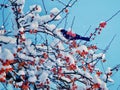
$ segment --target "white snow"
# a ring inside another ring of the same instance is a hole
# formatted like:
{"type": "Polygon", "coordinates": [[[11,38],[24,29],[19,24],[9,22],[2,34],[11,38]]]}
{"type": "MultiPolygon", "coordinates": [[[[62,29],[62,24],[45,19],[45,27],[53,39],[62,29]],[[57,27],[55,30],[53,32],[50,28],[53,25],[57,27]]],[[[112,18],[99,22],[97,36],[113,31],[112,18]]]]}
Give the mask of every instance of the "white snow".
{"type": "Polygon", "coordinates": [[[28,52],[29,52],[33,55],[36,55],[37,53],[34,46],[32,44],[31,46],[27,46],[28,52]]]}
{"type": "Polygon", "coordinates": [[[53,24],[47,24],[45,25],[46,27],[47,28],[51,31],[55,29],[57,27],[53,24]]]}
{"type": "Polygon", "coordinates": [[[26,47],[27,46],[30,46],[32,42],[30,39],[27,39],[25,42],[26,47]]]}
{"type": "Polygon", "coordinates": [[[22,5],[19,7],[21,9],[21,13],[23,13],[24,3],[25,5],[25,0],[16,0],[16,2],[18,5],[22,5]]]}
{"type": "MultiPolygon", "coordinates": [[[[43,15],[45,16],[41,16],[39,20],[42,21],[39,23],[44,24],[42,23],[47,22],[53,19],[54,17],[55,16],[51,17],[50,15],[43,15]]],[[[57,15],[54,20],[60,20],[61,18],[61,16],[59,15],[57,15]]]]}
{"type": "Polygon", "coordinates": [[[65,56],[69,57],[70,61],[70,64],[75,64],[75,60],[73,56],[69,54],[65,54],[65,56]]]}
{"type": "Polygon", "coordinates": [[[76,51],[84,52],[82,51],[88,52],[87,46],[83,45],[78,46],[80,47],[74,48],[71,50],[73,51],[71,52],[76,53],[76,51]]]}
{"type": "Polygon", "coordinates": [[[4,28],[3,24],[1,27],[2,28],[4,28]]]}
{"type": "Polygon", "coordinates": [[[104,88],[104,90],[108,90],[106,83],[102,82],[101,87],[102,88],[104,88]]]}
{"type": "Polygon", "coordinates": [[[36,76],[30,76],[28,79],[29,82],[36,82],[37,80],[36,76]]]}
{"type": "Polygon", "coordinates": [[[0,36],[0,41],[3,42],[14,44],[16,44],[16,38],[4,36],[0,36]]]}
{"type": "Polygon", "coordinates": [[[31,13],[29,13],[29,14],[24,17],[25,18],[21,18],[20,17],[19,22],[23,20],[24,20],[29,23],[26,24],[23,24],[23,26],[28,25],[31,23],[32,17],[36,16],[35,15],[31,13]]]}
{"type": "Polygon", "coordinates": [[[53,14],[53,18],[55,16],[57,17],[54,19],[58,20],[61,19],[61,16],[57,14],[61,11],[57,8],[53,8],[50,12],[52,16],[53,14]],[[57,15],[58,16],[56,16],[56,15],[57,15]]]}
{"type": "Polygon", "coordinates": [[[96,75],[95,74],[93,81],[94,79],[94,83],[97,83],[101,85],[99,86],[105,90],[109,90],[108,89],[105,82],[104,82],[99,78],[101,77],[99,77],[96,75]]]}
{"type": "Polygon", "coordinates": [[[41,82],[45,82],[48,77],[48,73],[46,72],[42,72],[42,73],[38,78],[41,82]]]}
{"type": "Polygon", "coordinates": [[[47,46],[36,45],[36,48],[39,49],[47,50],[47,46]]]}
{"type": "Polygon", "coordinates": [[[106,75],[107,73],[113,73],[112,72],[110,67],[108,67],[106,73],[106,74],[103,75],[102,79],[105,81],[106,81],[106,79],[110,82],[112,82],[113,84],[114,81],[109,74],[108,76],[106,75]]]}
{"type": "MultiPolygon", "coordinates": [[[[56,49],[64,50],[65,48],[62,42],[58,39],[54,39],[52,43],[51,41],[51,47],[55,48],[57,46],[59,47],[56,49]]],[[[59,51],[63,54],[65,52],[59,51]]]]}
{"type": "Polygon", "coordinates": [[[70,79],[63,76],[62,75],[61,79],[67,81],[67,82],[71,82],[71,80],[70,79]]]}
{"type": "Polygon", "coordinates": [[[50,60],[46,62],[45,65],[46,67],[51,69],[53,65],[54,67],[55,63],[56,62],[51,62],[50,60]]]}
{"type": "Polygon", "coordinates": [[[101,82],[100,78],[96,75],[93,77],[94,83],[98,83],[101,84],[101,82]]]}
{"type": "Polygon", "coordinates": [[[22,69],[23,70],[19,70],[18,73],[20,75],[25,75],[25,71],[22,69]]]}
{"type": "Polygon", "coordinates": [[[40,19],[41,23],[44,22],[42,23],[50,21],[52,18],[51,19],[50,15],[44,15],[43,17],[42,15],[40,19]]]}
{"type": "Polygon", "coordinates": [[[22,86],[23,82],[22,80],[21,82],[17,82],[16,85],[21,86],[22,86]]]}
{"type": "Polygon", "coordinates": [[[86,90],[86,87],[84,86],[79,86],[78,84],[77,89],[78,90],[86,90]]]}
{"type": "Polygon", "coordinates": [[[6,79],[5,75],[6,77],[6,73],[4,71],[1,75],[0,73],[0,78],[3,78],[5,80],[6,79]]]}
{"type": "Polygon", "coordinates": [[[93,54],[93,60],[98,59],[103,59],[101,60],[105,59],[105,54],[101,53],[97,54],[93,54]]]}
{"type": "Polygon", "coordinates": [[[87,52],[92,55],[95,53],[93,49],[92,51],[91,49],[87,52]]]}
{"type": "Polygon", "coordinates": [[[35,71],[31,70],[27,70],[27,71],[29,75],[30,76],[34,76],[35,75],[35,71]]]}
{"type": "Polygon", "coordinates": [[[56,15],[61,11],[57,8],[54,8],[49,12],[55,15],[56,15]]]}
{"type": "Polygon", "coordinates": [[[33,57],[30,57],[22,53],[18,53],[18,57],[25,60],[29,60],[33,61],[33,57]]]}
{"type": "Polygon", "coordinates": [[[58,58],[56,61],[56,63],[60,66],[61,66],[65,63],[60,61],[62,59],[58,58]]]}
{"type": "Polygon", "coordinates": [[[13,67],[11,65],[7,65],[2,67],[5,69],[9,69],[13,67]]]}
{"type": "Polygon", "coordinates": [[[88,52],[87,46],[83,45],[80,46],[76,49],[79,50],[82,52],[84,50],[86,52],[88,52]]]}
{"type": "Polygon", "coordinates": [[[92,79],[92,75],[91,77],[90,73],[86,72],[84,72],[84,75],[90,79],[92,79]]]}
{"type": "Polygon", "coordinates": [[[110,73],[111,71],[111,67],[108,67],[106,73],[110,73]]]}
{"type": "Polygon", "coordinates": [[[3,66],[1,62],[0,63],[0,71],[3,66]]]}
{"type": "Polygon", "coordinates": [[[51,41],[51,46],[54,47],[57,45],[59,45],[57,44],[61,41],[58,39],[54,39],[52,43],[51,41]]]}
{"type": "Polygon", "coordinates": [[[64,50],[65,49],[62,42],[61,41],[57,44],[60,50],[64,50]]]}
{"type": "Polygon", "coordinates": [[[20,30],[19,31],[23,32],[24,30],[24,28],[22,27],[18,29],[20,30]]]}
{"type": "Polygon", "coordinates": [[[108,80],[110,82],[114,82],[114,81],[110,76],[106,76],[105,73],[102,78],[104,82],[105,81],[108,80]]]}
{"type": "Polygon", "coordinates": [[[42,10],[41,6],[39,5],[32,5],[31,7],[30,5],[30,10],[33,10],[34,8],[36,9],[32,12],[36,13],[40,13],[42,10]]]}
{"type": "Polygon", "coordinates": [[[0,54],[2,51],[2,46],[0,46],[0,54]]]}
{"type": "Polygon", "coordinates": [[[4,35],[5,34],[5,30],[0,30],[0,35],[4,35]]]}
{"type": "Polygon", "coordinates": [[[14,57],[10,50],[9,50],[6,48],[4,48],[2,53],[0,54],[0,58],[4,60],[14,60],[14,57]]]}
{"type": "MultiPolygon", "coordinates": [[[[16,1],[17,4],[24,4],[25,3],[25,0],[14,0],[14,1],[16,1]]],[[[12,0],[13,1],[13,0],[12,0]]]]}
{"type": "Polygon", "coordinates": [[[21,36],[24,40],[26,38],[25,34],[22,34],[21,36]]]}
{"type": "Polygon", "coordinates": [[[114,81],[109,75],[108,77],[108,81],[110,82],[114,82],[114,81]]]}
{"type": "Polygon", "coordinates": [[[33,21],[32,23],[31,21],[30,28],[30,29],[35,30],[39,29],[38,28],[38,22],[37,21],[33,21]]]}
{"type": "Polygon", "coordinates": [[[60,15],[56,15],[58,16],[54,19],[56,20],[60,20],[62,17],[60,15]]]}

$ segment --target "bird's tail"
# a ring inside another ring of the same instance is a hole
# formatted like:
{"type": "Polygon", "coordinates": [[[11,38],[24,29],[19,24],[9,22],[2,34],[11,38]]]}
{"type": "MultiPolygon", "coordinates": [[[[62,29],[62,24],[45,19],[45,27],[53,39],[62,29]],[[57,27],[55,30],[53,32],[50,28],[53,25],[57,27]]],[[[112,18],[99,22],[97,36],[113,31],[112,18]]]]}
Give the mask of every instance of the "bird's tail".
{"type": "Polygon", "coordinates": [[[79,37],[79,39],[87,41],[90,41],[90,38],[88,37],[81,37],[83,36],[79,37]]]}

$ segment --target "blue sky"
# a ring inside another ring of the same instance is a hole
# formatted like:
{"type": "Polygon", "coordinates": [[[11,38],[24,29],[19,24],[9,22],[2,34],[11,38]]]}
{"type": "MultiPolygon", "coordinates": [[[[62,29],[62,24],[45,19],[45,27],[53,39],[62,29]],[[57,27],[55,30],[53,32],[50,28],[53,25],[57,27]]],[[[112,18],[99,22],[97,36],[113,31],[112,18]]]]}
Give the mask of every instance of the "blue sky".
{"type": "MultiPolygon", "coordinates": [[[[106,21],[108,19],[120,9],[120,0],[78,0],[78,1],[73,7],[69,9],[70,14],[68,18],[69,25],[68,23],[67,27],[71,26],[72,20],[75,15],[75,21],[73,27],[73,31],[78,33],[82,35],[86,32],[90,25],[91,25],[91,28],[88,34],[86,35],[88,35],[92,32],[94,32],[94,29],[98,26],[101,21],[106,21]]],[[[120,63],[120,59],[119,61],[120,55],[119,56],[120,50],[119,46],[120,42],[120,12],[118,15],[114,17],[111,21],[108,22],[106,28],[104,29],[103,30],[100,36],[96,36],[98,37],[91,43],[98,44],[96,45],[100,47],[98,48],[104,49],[108,44],[114,35],[117,34],[116,38],[115,39],[109,49],[107,53],[106,54],[106,59],[107,61],[105,65],[106,66],[114,67],[116,65],[120,63]]],[[[59,5],[56,1],[55,5],[52,1],[48,0],[44,0],[48,11],[54,7],[62,8],[60,7],[63,5],[59,5]]],[[[120,80],[118,79],[120,75],[120,73],[116,73],[118,74],[114,75],[115,85],[112,85],[110,88],[110,90],[116,90],[118,84],[119,85],[120,80]]],[[[40,1],[41,0],[26,0],[26,3],[25,10],[28,10],[29,5],[35,4],[39,4],[42,5],[40,1]]],[[[43,12],[39,14],[43,15],[45,13],[43,12]]],[[[0,0],[0,4],[1,2],[3,0],[0,0]]],[[[67,1],[69,0],[66,0],[67,1]]]]}

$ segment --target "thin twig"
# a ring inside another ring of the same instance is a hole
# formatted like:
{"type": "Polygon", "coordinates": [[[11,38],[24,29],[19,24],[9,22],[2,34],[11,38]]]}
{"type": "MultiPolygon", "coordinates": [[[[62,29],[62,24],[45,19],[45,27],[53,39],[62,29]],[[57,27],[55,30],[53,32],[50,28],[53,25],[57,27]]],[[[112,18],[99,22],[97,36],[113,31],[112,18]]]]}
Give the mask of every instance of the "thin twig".
{"type": "MultiPolygon", "coordinates": [[[[86,35],[89,31],[91,27],[91,24],[85,33],[84,36],[86,36],[86,35]]],[[[82,43],[81,42],[81,40],[80,40],[78,44],[82,43]]]]}
{"type": "Polygon", "coordinates": [[[72,7],[78,0],[76,0],[68,7],[72,7]]]}
{"type": "Polygon", "coordinates": [[[106,53],[107,51],[110,47],[116,36],[116,34],[115,34],[109,43],[103,51],[103,53],[106,53]]]}
{"type": "Polygon", "coordinates": [[[57,0],[58,2],[65,6],[66,6],[66,4],[59,0],[57,0]]]}
{"type": "Polygon", "coordinates": [[[5,90],[8,90],[6,86],[5,87],[4,83],[1,84],[3,85],[5,90]]]}
{"type": "MultiPolygon", "coordinates": [[[[110,47],[116,36],[115,34],[109,43],[103,51],[104,55],[110,47]]],[[[105,73],[105,70],[102,60],[101,63],[104,73],[105,73]]]]}
{"type": "Polygon", "coordinates": [[[63,21],[68,15],[67,13],[58,24],[57,24],[55,29],[53,29],[53,33],[57,28],[63,21]]]}
{"type": "Polygon", "coordinates": [[[68,16],[67,14],[65,21],[64,28],[65,29],[66,29],[68,22],[67,23],[68,16]]]}
{"type": "Polygon", "coordinates": [[[119,10],[107,20],[105,21],[107,22],[111,20],[117,15],[120,13],[120,10],[119,10]]]}
{"type": "Polygon", "coordinates": [[[72,21],[71,27],[71,31],[72,30],[74,23],[75,19],[75,15],[72,21]]]}
{"type": "Polygon", "coordinates": [[[118,70],[120,68],[120,64],[116,65],[113,69],[112,67],[111,71],[118,70]]]}
{"type": "MultiPolygon", "coordinates": [[[[62,10],[58,14],[54,16],[54,18],[52,18],[52,19],[46,22],[43,24],[50,23],[50,22],[54,21],[55,18],[63,12],[67,7],[71,7],[70,4],[73,1],[71,0],[68,3],[64,8],[62,8],[62,10]]],[[[73,3],[75,3],[75,1],[73,3]]],[[[76,0],[77,1],[77,0],[76,0]]],[[[73,4],[72,5],[73,5],[73,4]]]]}
{"type": "Polygon", "coordinates": [[[3,23],[3,26],[7,26],[5,25],[7,21],[8,20],[11,13],[9,13],[3,23]]]}
{"type": "Polygon", "coordinates": [[[47,10],[45,5],[44,0],[42,0],[43,7],[45,11],[45,14],[47,14],[47,10]]]}

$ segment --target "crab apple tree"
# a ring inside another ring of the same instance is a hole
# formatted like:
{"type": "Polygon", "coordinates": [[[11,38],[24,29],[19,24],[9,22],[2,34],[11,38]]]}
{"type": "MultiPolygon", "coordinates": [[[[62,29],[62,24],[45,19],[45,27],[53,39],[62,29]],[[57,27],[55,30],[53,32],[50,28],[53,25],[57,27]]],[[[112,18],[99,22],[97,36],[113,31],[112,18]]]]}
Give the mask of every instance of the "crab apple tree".
{"type": "Polygon", "coordinates": [[[78,43],[79,40],[73,40],[74,37],[77,37],[77,34],[73,33],[72,30],[68,30],[66,34],[67,34],[65,39],[64,35],[59,31],[64,28],[59,25],[64,24],[63,22],[67,17],[70,11],[69,9],[73,7],[78,0],[67,0],[67,4],[59,0],[48,0],[49,3],[55,3],[55,1],[59,1],[56,3],[64,5],[59,10],[56,6],[49,11],[47,11],[47,7],[45,5],[44,0],[41,0],[42,4],[40,5],[32,5],[26,13],[24,10],[26,0],[8,0],[8,4],[4,3],[4,2],[0,4],[1,9],[8,10],[11,12],[11,17],[6,17],[4,13],[2,18],[6,18],[6,21],[1,25],[0,32],[0,81],[3,86],[7,90],[7,84],[11,84],[14,88],[22,90],[108,90],[107,85],[108,82],[114,82],[111,78],[114,69],[110,68],[106,68],[106,70],[104,73],[99,67],[98,62],[105,63],[106,61],[104,52],[99,53],[98,47],[94,44],[90,44],[91,39],[92,41],[99,34],[100,34],[107,24],[108,23],[104,21],[99,24],[94,33],[91,33],[89,37],[90,41],[89,41],[82,41],[86,43],[78,43]],[[7,28],[6,23],[11,23],[11,27],[10,30],[7,28]],[[11,19],[12,16],[12,23],[7,21],[7,19],[11,19]],[[43,14],[44,10],[47,13],[43,14]],[[68,35],[70,38],[67,39],[68,35]]]}

